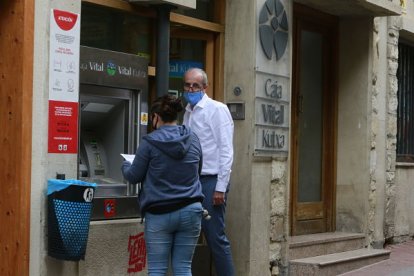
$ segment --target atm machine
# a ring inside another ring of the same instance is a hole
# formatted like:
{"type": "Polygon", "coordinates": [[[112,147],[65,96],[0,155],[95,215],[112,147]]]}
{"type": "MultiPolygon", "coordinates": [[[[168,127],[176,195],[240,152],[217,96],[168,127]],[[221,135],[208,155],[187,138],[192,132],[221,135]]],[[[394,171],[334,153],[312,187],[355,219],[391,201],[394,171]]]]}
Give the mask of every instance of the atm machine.
{"type": "Polygon", "coordinates": [[[139,216],[137,196],[137,184],[128,183],[123,179],[121,168],[123,158],[120,153],[134,154],[139,144],[140,138],[147,133],[148,105],[148,78],[147,73],[148,63],[147,59],[134,55],[81,46],[80,53],[79,133],[78,178],[84,181],[96,183],[97,187],[94,198],[92,220],[131,218],[139,216]]]}

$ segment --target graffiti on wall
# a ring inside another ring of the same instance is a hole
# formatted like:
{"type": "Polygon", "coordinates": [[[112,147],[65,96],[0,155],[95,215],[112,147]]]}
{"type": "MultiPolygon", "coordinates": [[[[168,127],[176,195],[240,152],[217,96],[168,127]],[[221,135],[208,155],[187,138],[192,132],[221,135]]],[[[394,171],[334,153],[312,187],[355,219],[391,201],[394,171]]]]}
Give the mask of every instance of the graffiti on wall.
{"type": "Polygon", "coordinates": [[[129,237],[128,247],[129,255],[128,269],[128,273],[134,273],[139,272],[145,269],[146,265],[146,250],[144,237],[144,233],[142,231],[141,233],[129,237]]]}

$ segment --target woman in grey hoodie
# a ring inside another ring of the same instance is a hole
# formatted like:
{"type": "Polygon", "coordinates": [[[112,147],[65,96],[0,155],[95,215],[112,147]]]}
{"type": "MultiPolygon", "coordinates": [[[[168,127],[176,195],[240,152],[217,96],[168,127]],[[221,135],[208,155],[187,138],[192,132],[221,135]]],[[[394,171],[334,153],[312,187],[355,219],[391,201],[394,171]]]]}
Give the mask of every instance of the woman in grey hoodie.
{"type": "Polygon", "coordinates": [[[201,203],[204,198],[198,172],[201,171],[202,157],[201,146],[197,136],[188,128],[177,124],[178,113],[183,110],[181,99],[166,95],[155,100],[151,107],[152,126],[155,130],[143,138],[137,150],[133,164],[125,160],[122,166],[123,176],[131,183],[143,183],[139,196],[139,202],[141,213],[145,218],[145,227],[144,234],[147,248],[148,270],[149,275],[166,275],[170,256],[174,275],[191,275],[191,263],[195,248],[200,232],[203,209],[201,203]]]}

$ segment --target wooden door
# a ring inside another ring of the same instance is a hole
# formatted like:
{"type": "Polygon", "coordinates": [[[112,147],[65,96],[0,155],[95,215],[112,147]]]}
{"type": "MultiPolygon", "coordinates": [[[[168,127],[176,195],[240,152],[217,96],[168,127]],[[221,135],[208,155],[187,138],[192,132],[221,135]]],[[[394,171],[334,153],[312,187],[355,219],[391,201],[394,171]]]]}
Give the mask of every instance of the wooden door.
{"type": "Polygon", "coordinates": [[[296,235],[325,232],[334,230],[335,187],[336,183],[335,162],[336,129],[336,99],[337,83],[336,79],[337,37],[337,21],[335,17],[312,10],[301,5],[294,5],[293,57],[292,96],[292,136],[291,181],[292,185],[291,202],[291,234],[296,235]]]}

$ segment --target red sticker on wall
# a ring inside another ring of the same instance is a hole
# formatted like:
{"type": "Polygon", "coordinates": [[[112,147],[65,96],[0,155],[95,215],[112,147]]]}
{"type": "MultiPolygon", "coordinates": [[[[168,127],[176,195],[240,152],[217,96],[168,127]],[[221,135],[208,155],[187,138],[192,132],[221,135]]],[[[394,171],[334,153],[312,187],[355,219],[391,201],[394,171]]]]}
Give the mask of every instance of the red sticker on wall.
{"type": "Polygon", "coordinates": [[[104,202],[104,214],[105,218],[110,218],[115,216],[116,212],[116,200],[114,199],[105,199],[104,202]]]}
{"type": "Polygon", "coordinates": [[[71,29],[72,29],[76,22],[78,17],[78,15],[73,13],[68,12],[59,10],[55,10],[53,11],[55,20],[58,26],[63,30],[67,31],[71,29]]]}

